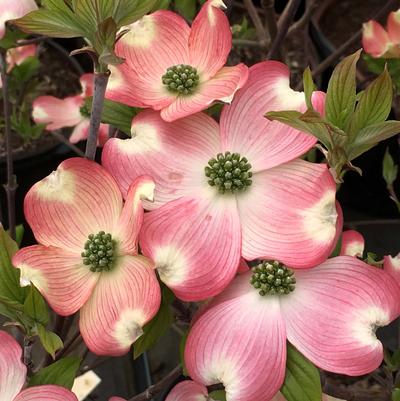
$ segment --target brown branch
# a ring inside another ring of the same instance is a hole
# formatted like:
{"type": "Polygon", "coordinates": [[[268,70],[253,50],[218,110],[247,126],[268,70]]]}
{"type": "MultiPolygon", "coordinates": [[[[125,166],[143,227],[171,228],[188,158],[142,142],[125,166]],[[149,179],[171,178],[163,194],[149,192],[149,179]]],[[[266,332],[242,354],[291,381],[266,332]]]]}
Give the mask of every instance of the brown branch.
{"type": "Polygon", "coordinates": [[[265,25],[269,33],[271,43],[275,40],[278,31],[277,20],[275,10],[275,0],[262,0],[261,3],[263,9],[265,13],[265,25]]]}
{"type": "Polygon", "coordinates": [[[51,135],[53,135],[59,142],[64,144],[68,147],[75,153],[79,156],[82,157],[86,156],[85,155],[78,147],[73,144],[59,132],[57,131],[50,131],[51,135]]]}
{"type": "Polygon", "coordinates": [[[270,49],[267,55],[267,59],[272,59],[278,57],[279,58],[280,49],[285,38],[292,23],[294,17],[301,2],[301,0],[290,0],[282,13],[278,23],[278,31],[276,36],[274,40],[271,45],[270,49]]]}
{"type": "Polygon", "coordinates": [[[299,30],[300,29],[305,28],[309,23],[313,15],[319,4],[319,0],[308,0],[306,4],[306,9],[302,17],[290,27],[288,34],[289,35],[299,30]]]}
{"type": "Polygon", "coordinates": [[[252,0],[243,0],[244,5],[255,27],[258,39],[261,44],[265,45],[268,41],[267,34],[262,21],[255,6],[254,5],[252,0]]]}
{"type": "Polygon", "coordinates": [[[157,383],[149,387],[145,391],[138,395],[137,395],[127,401],[145,401],[150,400],[164,390],[182,375],[182,367],[179,365],[174,369],[166,376],[157,383]]]}

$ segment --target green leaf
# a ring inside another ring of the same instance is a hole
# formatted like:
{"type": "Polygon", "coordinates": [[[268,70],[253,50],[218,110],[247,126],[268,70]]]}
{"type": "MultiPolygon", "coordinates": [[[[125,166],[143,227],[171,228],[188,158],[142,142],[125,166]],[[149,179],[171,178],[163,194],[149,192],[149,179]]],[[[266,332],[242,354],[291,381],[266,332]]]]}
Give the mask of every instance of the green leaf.
{"type": "Polygon", "coordinates": [[[172,292],[167,287],[163,286],[162,289],[162,302],[159,310],[156,316],[147,324],[143,328],[144,333],[134,344],[134,357],[135,359],[143,353],[155,345],[162,336],[167,332],[173,321],[173,315],[170,306],[174,297],[172,292]]]}
{"type": "Polygon", "coordinates": [[[381,75],[370,84],[365,91],[361,94],[354,114],[351,119],[349,130],[350,139],[356,137],[358,133],[361,129],[376,123],[383,122],[388,118],[391,109],[393,96],[392,81],[386,67],[381,75]]]}
{"type": "Polygon", "coordinates": [[[183,375],[185,376],[189,376],[185,365],[185,361],[184,357],[185,349],[186,344],[189,333],[189,331],[186,331],[183,335],[181,339],[179,348],[180,356],[180,360],[182,367],[183,375]]]}
{"type": "Polygon", "coordinates": [[[312,102],[312,94],[315,88],[315,86],[313,80],[311,71],[309,67],[307,67],[304,72],[303,75],[303,84],[306,103],[306,104],[309,109],[313,109],[312,102]]]}
{"type": "Polygon", "coordinates": [[[182,16],[188,20],[192,20],[195,16],[196,12],[196,0],[175,0],[174,2],[174,6],[175,10],[181,14],[182,16]]]}
{"type": "Polygon", "coordinates": [[[287,343],[287,351],[286,374],[285,380],[283,385],[281,391],[287,401],[321,401],[322,396],[322,392],[319,373],[318,369],[300,353],[289,343],[287,343]]]}
{"type": "Polygon", "coordinates": [[[30,285],[28,294],[25,300],[24,305],[24,311],[28,316],[32,317],[35,321],[40,323],[45,326],[49,323],[49,313],[47,305],[44,299],[40,293],[34,285],[30,285]]]}
{"type": "Polygon", "coordinates": [[[327,130],[327,126],[323,123],[312,122],[311,117],[309,122],[302,120],[302,113],[295,111],[279,111],[277,112],[269,112],[265,115],[268,120],[274,121],[278,121],[285,124],[303,132],[308,133],[314,136],[323,144],[329,149],[332,145],[332,141],[327,130]]]}
{"type": "Polygon", "coordinates": [[[55,358],[55,354],[59,349],[63,348],[63,343],[59,336],[52,332],[47,330],[43,325],[39,324],[37,326],[37,333],[44,348],[52,357],[54,360],[55,358]]]}
{"type": "MultiPolygon", "coordinates": [[[[102,123],[109,124],[119,129],[126,134],[130,135],[131,130],[131,126],[133,118],[139,113],[140,109],[128,106],[121,103],[116,102],[106,99],[104,103],[103,111],[102,116],[102,123]]],[[[90,110],[92,103],[92,98],[88,98],[85,106],[90,110]]]]}
{"type": "Polygon", "coordinates": [[[18,246],[20,246],[22,242],[25,231],[25,229],[23,225],[21,224],[16,227],[16,242],[18,246]]]}
{"type": "MultiPolygon", "coordinates": [[[[159,0],[119,0],[113,16],[119,27],[129,25],[133,23],[141,18],[155,7],[158,1],[159,0]]],[[[110,0],[103,0],[108,1],[110,0]]]]}
{"type": "Polygon", "coordinates": [[[79,357],[65,357],[54,363],[44,368],[30,378],[29,383],[29,387],[41,385],[56,385],[61,386],[68,389],[72,389],[73,384],[81,361],[79,357]]]}
{"type": "Polygon", "coordinates": [[[12,266],[11,259],[18,249],[16,242],[12,240],[0,224],[0,296],[9,300],[10,301],[15,301],[21,304],[24,302],[24,292],[20,285],[20,271],[12,266]]]}
{"type": "Polygon", "coordinates": [[[386,148],[386,150],[383,161],[383,176],[388,186],[392,185],[396,179],[398,174],[398,166],[395,164],[393,159],[390,153],[388,148],[386,148]]]}
{"type": "Polygon", "coordinates": [[[356,100],[356,64],[360,56],[361,50],[358,50],[357,52],[347,57],[338,64],[334,70],[328,85],[325,108],[326,106],[326,116],[327,120],[340,129],[344,129],[349,118],[354,111],[356,100]]]}
{"type": "Polygon", "coordinates": [[[400,390],[399,388],[395,388],[392,392],[392,397],[391,395],[392,401],[400,401],[400,390]]]}
{"type": "Polygon", "coordinates": [[[226,395],[225,391],[221,390],[217,390],[210,393],[209,396],[212,400],[219,401],[226,401],[226,395]]]}
{"type": "Polygon", "coordinates": [[[24,60],[20,65],[16,65],[13,69],[11,73],[12,78],[16,80],[20,86],[23,82],[27,82],[33,78],[37,74],[39,70],[41,65],[39,59],[35,55],[24,60]]]}
{"type": "Polygon", "coordinates": [[[371,125],[362,129],[358,134],[354,141],[349,148],[348,155],[349,153],[349,160],[352,160],[376,145],[380,142],[393,136],[400,133],[400,121],[390,120],[387,121],[371,125]]]}

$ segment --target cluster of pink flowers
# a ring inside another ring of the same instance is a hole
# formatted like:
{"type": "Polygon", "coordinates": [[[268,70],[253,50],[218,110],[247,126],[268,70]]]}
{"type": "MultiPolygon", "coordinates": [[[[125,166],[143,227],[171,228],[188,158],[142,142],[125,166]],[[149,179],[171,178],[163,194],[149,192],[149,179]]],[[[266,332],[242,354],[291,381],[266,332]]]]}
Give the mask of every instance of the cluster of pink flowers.
{"type": "MultiPolygon", "coordinates": [[[[358,258],[363,252],[363,240],[353,233],[345,233],[340,257],[329,258],[341,234],[343,220],[340,206],[336,200],[336,186],[327,165],[304,161],[300,158],[317,143],[314,137],[263,117],[266,112],[287,109],[306,111],[305,94],[290,89],[288,68],[280,62],[266,61],[248,68],[244,65],[224,68],[231,46],[231,31],[221,0],[207,0],[190,28],[182,17],[168,11],[158,11],[133,24],[117,44],[117,54],[127,61],[113,70],[107,97],[132,106],[147,108],[133,119],[131,139],[108,139],[103,150],[102,166],[87,160],[77,158],[64,161],[57,170],[31,188],[25,199],[25,216],[39,244],[21,249],[12,261],[21,271],[21,282],[25,285],[34,284],[58,314],[66,317],[80,310],[80,331],[89,349],[99,355],[123,355],[143,332],[143,326],[156,315],[162,296],[157,277],[181,300],[189,302],[207,301],[198,313],[191,327],[185,350],[185,364],[192,381],[185,381],[171,392],[167,401],[209,400],[206,386],[223,383],[228,401],[284,401],[279,392],[285,376],[287,340],[318,367],[328,371],[350,375],[363,375],[376,369],[383,360],[383,348],[375,333],[376,328],[390,323],[400,315],[399,258],[386,258],[385,270],[368,265],[358,258]],[[219,122],[202,112],[216,101],[226,102],[219,122]],[[246,261],[257,261],[249,268],[246,261]]],[[[83,94],[62,100],[43,98],[34,102],[35,121],[47,123],[49,129],[77,125],[74,135],[83,139],[88,121],[78,113],[84,98],[90,95],[92,76],[82,78],[83,94]]],[[[324,114],[325,93],[315,91],[312,98],[314,108],[324,114]]]]}

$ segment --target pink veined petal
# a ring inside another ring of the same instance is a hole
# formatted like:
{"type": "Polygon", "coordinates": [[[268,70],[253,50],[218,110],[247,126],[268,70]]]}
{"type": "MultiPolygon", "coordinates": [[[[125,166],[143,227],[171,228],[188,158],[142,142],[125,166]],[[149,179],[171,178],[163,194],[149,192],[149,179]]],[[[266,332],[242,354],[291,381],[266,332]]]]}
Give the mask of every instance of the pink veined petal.
{"type": "Polygon", "coordinates": [[[210,385],[222,382],[225,387],[227,395],[227,401],[261,401],[270,400],[278,391],[282,384],[285,375],[286,353],[285,327],[280,312],[279,301],[277,297],[261,297],[255,289],[249,283],[251,273],[246,273],[238,276],[227,290],[217,297],[203,314],[196,321],[190,330],[185,350],[185,361],[188,372],[192,379],[205,385],[210,385]]]}
{"type": "Polygon", "coordinates": [[[341,256],[328,260],[319,266],[312,269],[296,271],[295,276],[297,281],[295,291],[281,300],[282,313],[286,322],[288,340],[303,354],[319,367],[332,372],[354,376],[364,375],[376,369],[383,360],[383,348],[381,343],[376,337],[375,332],[378,327],[385,326],[398,317],[400,312],[399,287],[388,274],[353,257],[341,256]]]}
{"type": "Polygon", "coordinates": [[[340,255],[344,255],[358,257],[362,257],[364,252],[365,242],[364,237],[358,231],[352,230],[348,230],[343,232],[342,237],[342,243],[341,248],[340,255]]]}
{"type": "Polygon", "coordinates": [[[202,79],[206,80],[214,76],[225,64],[232,46],[232,35],[228,18],[221,9],[226,7],[222,0],[208,0],[203,6],[193,22],[189,40],[190,56],[190,64],[198,70],[202,79]]]}
{"type": "Polygon", "coordinates": [[[42,96],[37,98],[33,103],[33,110],[32,115],[36,124],[47,124],[46,127],[49,130],[54,130],[66,127],[73,127],[80,123],[83,118],[80,112],[80,108],[83,104],[83,99],[79,94],[78,96],[68,97],[64,99],[59,99],[52,96],[42,96]]]}
{"type": "MultiPolygon", "coordinates": [[[[244,88],[239,91],[231,104],[224,107],[221,116],[221,136],[224,149],[233,152],[238,152],[249,160],[255,172],[270,168],[294,159],[308,151],[316,142],[315,138],[278,122],[272,122],[264,117],[265,113],[272,111],[291,110],[305,111],[306,107],[304,93],[291,90],[289,81],[290,75],[288,67],[280,62],[272,61],[266,61],[252,66],[249,71],[249,78],[244,88]]],[[[314,92],[312,101],[315,107],[319,112],[323,113],[325,95],[321,92],[314,92]]]]}
{"type": "Polygon", "coordinates": [[[233,67],[223,67],[212,79],[200,83],[196,91],[193,95],[182,96],[178,96],[175,101],[161,111],[161,117],[166,121],[171,122],[184,117],[188,116],[206,109],[217,101],[229,103],[231,102],[235,94],[245,83],[248,77],[248,69],[243,63],[233,67]]]}
{"type": "Polygon", "coordinates": [[[140,237],[140,245],[143,253],[154,261],[161,279],[168,287],[172,289],[177,297],[185,301],[200,301],[220,293],[232,280],[236,274],[239,264],[241,249],[241,235],[240,223],[235,198],[220,199],[216,197],[210,201],[199,201],[188,198],[181,198],[171,202],[152,212],[145,214],[144,222],[140,237]]]}
{"type": "Polygon", "coordinates": [[[186,195],[207,196],[214,193],[208,184],[205,176],[204,169],[210,158],[214,157],[220,151],[218,137],[218,124],[209,116],[205,114],[198,114],[170,123],[165,122],[156,111],[147,110],[140,113],[132,122],[132,138],[124,140],[118,139],[110,139],[106,144],[103,151],[102,164],[115,178],[124,196],[126,196],[129,187],[134,180],[141,175],[147,174],[153,177],[156,184],[154,204],[146,202],[145,207],[149,209],[154,209],[170,201],[186,195]]]}
{"type": "Polygon", "coordinates": [[[82,117],[82,121],[77,125],[75,127],[69,139],[71,143],[75,144],[88,138],[89,130],[90,120],[87,118],[82,117]]]}
{"type": "Polygon", "coordinates": [[[384,257],[384,270],[389,274],[400,284],[400,252],[398,255],[393,257],[389,255],[385,256],[384,257]]]}
{"type": "Polygon", "coordinates": [[[208,393],[207,388],[203,385],[197,383],[190,380],[185,380],[174,387],[169,394],[166,399],[166,401],[207,401],[208,393]]]}
{"type": "Polygon", "coordinates": [[[78,311],[89,298],[99,278],[99,275],[90,271],[88,267],[84,265],[80,254],[74,253],[53,247],[46,247],[38,245],[22,248],[13,258],[13,265],[21,270],[21,282],[25,284],[33,283],[46,299],[54,311],[63,316],[71,315],[78,311]]]}
{"type": "Polygon", "coordinates": [[[25,198],[24,205],[25,216],[38,242],[46,246],[55,246],[81,254],[88,235],[96,234],[100,231],[111,232],[120,215],[122,208],[122,197],[116,183],[107,171],[98,164],[83,158],[73,158],[62,162],[56,171],[34,185],[29,191],[25,198]]]}
{"type": "Polygon", "coordinates": [[[365,51],[374,57],[381,57],[388,50],[391,45],[390,39],[388,34],[382,26],[378,22],[371,20],[363,24],[362,44],[365,51]]]}
{"type": "Polygon", "coordinates": [[[161,298],[160,288],[154,270],[154,265],[150,260],[142,256],[125,256],[120,258],[118,265],[110,272],[103,272],[91,297],[81,310],[80,319],[80,330],[85,343],[92,352],[98,355],[118,356],[127,353],[134,341],[143,334],[143,326],[153,318],[159,309],[161,298]]]}
{"type": "Polygon", "coordinates": [[[136,254],[139,233],[142,227],[144,211],[142,201],[146,200],[151,202],[154,198],[154,194],[155,184],[153,180],[150,176],[139,176],[132,184],[130,188],[120,217],[113,232],[113,238],[118,240],[120,252],[124,254],[136,254]]]}
{"type": "Polygon", "coordinates": [[[25,382],[26,376],[26,366],[21,362],[22,354],[22,349],[15,339],[10,335],[4,331],[0,331],[0,399],[6,401],[12,401],[14,398],[20,391],[25,382]]]}
{"type": "Polygon", "coordinates": [[[245,192],[237,197],[239,210],[242,226],[242,233],[243,243],[242,254],[245,259],[252,260],[257,258],[274,259],[292,267],[301,268],[308,268],[322,262],[328,257],[337,238],[337,211],[335,203],[336,185],[325,164],[315,164],[300,160],[295,160],[254,175],[251,187],[245,192]]]}
{"type": "Polygon", "coordinates": [[[28,388],[21,392],[13,401],[78,401],[78,400],[75,394],[63,387],[54,385],[44,385],[40,386],[36,386],[28,388]]]}
{"type": "Polygon", "coordinates": [[[387,24],[387,28],[389,37],[393,44],[399,45],[400,43],[400,8],[399,10],[391,12],[388,17],[387,24]]]}
{"type": "Polygon", "coordinates": [[[92,73],[85,73],[87,74],[83,74],[80,78],[80,82],[82,89],[82,97],[85,98],[92,96],[93,96],[94,90],[94,74],[92,73]]]}
{"type": "Polygon", "coordinates": [[[2,0],[0,6],[0,39],[4,38],[6,28],[5,22],[10,20],[22,17],[26,14],[38,8],[37,4],[36,4],[35,0],[17,0],[19,1],[11,0],[2,0]]]}
{"type": "MultiPolygon", "coordinates": [[[[81,141],[87,140],[89,133],[90,120],[86,118],[78,124],[74,129],[69,139],[71,143],[77,143],[81,141]]],[[[101,123],[100,126],[98,136],[98,142],[97,146],[103,147],[109,138],[109,125],[101,123]]]]}
{"type": "Polygon", "coordinates": [[[169,92],[162,82],[162,76],[166,73],[168,68],[176,65],[189,63],[189,40],[190,28],[181,16],[169,11],[161,10],[146,16],[126,28],[131,30],[119,40],[116,46],[116,54],[126,59],[125,63],[113,70],[107,92],[107,98],[134,106],[142,107],[146,106],[159,109],[169,104],[174,100],[175,96],[169,92]]]}
{"type": "Polygon", "coordinates": [[[250,268],[248,264],[247,263],[244,258],[240,258],[240,264],[239,262],[238,272],[239,274],[248,272],[250,268]]]}
{"type": "Polygon", "coordinates": [[[14,48],[8,50],[7,54],[7,58],[8,70],[11,71],[14,66],[22,64],[27,58],[31,57],[36,55],[37,49],[37,45],[33,44],[32,45],[22,46],[14,48]]]}
{"type": "Polygon", "coordinates": [[[111,401],[126,401],[126,400],[120,397],[112,397],[108,400],[111,401]]]}

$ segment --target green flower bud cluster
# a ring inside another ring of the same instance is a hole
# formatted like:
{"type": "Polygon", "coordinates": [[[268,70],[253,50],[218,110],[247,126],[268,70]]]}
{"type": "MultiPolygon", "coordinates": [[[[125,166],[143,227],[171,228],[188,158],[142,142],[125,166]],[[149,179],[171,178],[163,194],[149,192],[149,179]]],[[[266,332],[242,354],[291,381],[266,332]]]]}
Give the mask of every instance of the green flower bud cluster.
{"type": "Polygon", "coordinates": [[[217,187],[219,192],[223,194],[227,192],[235,193],[236,192],[243,191],[252,184],[251,176],[252,178],[251,165],[245,157],[241,157],[240,153],[235,153],[225,152],[225,154],[219,153],[216,157],[209,160],[208,164],[205,168],[205,174],[208,179],[209,185],[217,187]]]}
{"type": "Polygon", "coordinates": [[[253,274],[249,282],[258,290],[261,296],[270,295],[284,295],[294,291],[296,280],[294,276],[294,272],[276,261],[271,262],[267,261],[264,261],[252,269],[253,274]]]}
{"type": "Polygon", "coordinates": [[[163,84],[167,86],[168,90],[174,93],[180,93],[178,94],[188,95],[193,93],[194,89],[198,86],[200,78],[198,74],[197,69],[189,65],[185,65],[181,64],[168,68],[166,73],[162,76],[162,80],[163,84]]]}
{"type": "Polygon", "coordinates": [[[100,231],[97,235],[90,234],[84,246],[85,251],[80,255],[82,256],[84,265],[88,266],[92,272],[97,272],[110,271],[113,267],[114,263],[116,243],[112,238],[111,234],[107,234],[103,231],[100,231]]]}

